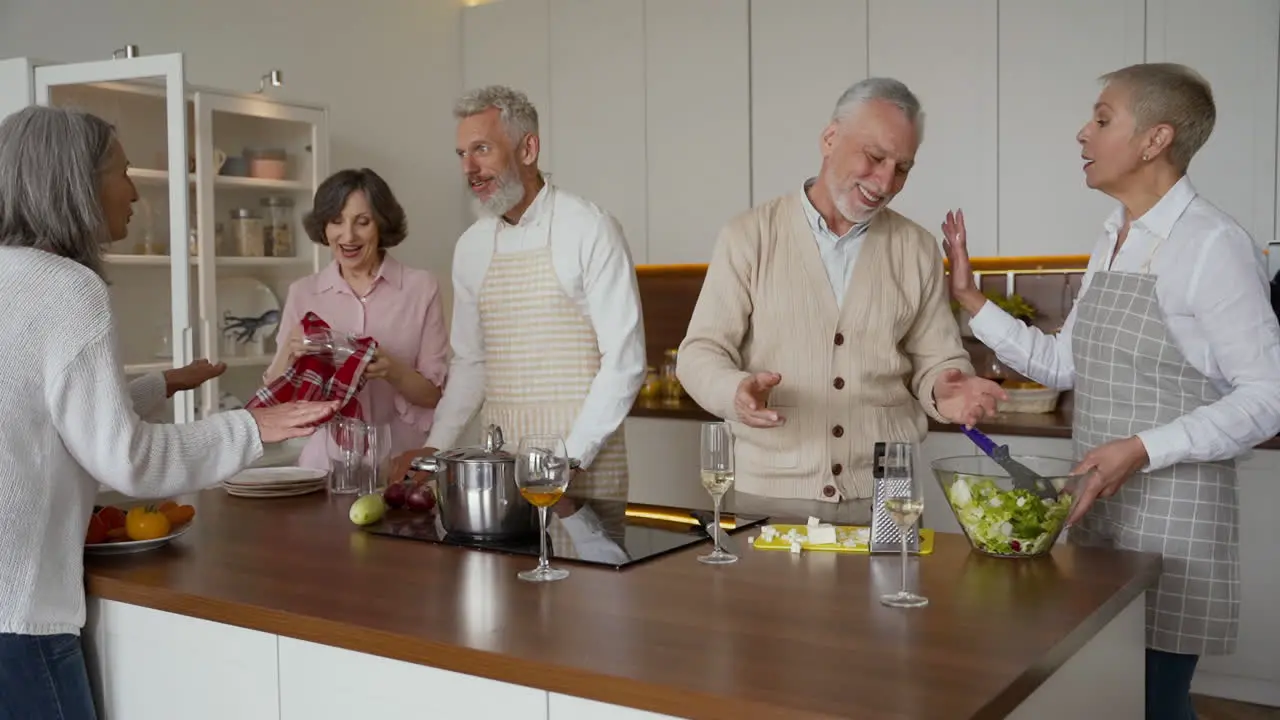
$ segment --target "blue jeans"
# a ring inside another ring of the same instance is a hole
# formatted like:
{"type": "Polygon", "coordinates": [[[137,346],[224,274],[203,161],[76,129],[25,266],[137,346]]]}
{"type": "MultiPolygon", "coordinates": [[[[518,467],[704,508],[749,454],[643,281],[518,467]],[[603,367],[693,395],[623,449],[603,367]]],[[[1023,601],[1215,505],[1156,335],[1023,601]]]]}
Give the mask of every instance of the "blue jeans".
{"type": "Polygon", "coordinates": [[[0,720],[96,720],[97,716],[92,695],[84,654],[79,636],[68,634],[41,636],[0,633],[0,720]]]}
{"type": "Polygon", "coordinates": [[[1196,720],[1196,714],[1190,698],[1191,684],[1199,658],[1194,655],[1177,654],[1146,649],[1146,720],[1196,720]]]}

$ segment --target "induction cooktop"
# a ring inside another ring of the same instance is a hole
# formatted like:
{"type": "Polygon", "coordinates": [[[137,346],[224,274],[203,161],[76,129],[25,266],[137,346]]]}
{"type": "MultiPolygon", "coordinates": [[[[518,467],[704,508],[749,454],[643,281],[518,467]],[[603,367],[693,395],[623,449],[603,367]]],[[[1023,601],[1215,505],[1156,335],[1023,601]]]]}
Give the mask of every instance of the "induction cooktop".
{"type": "MultiPolygon", "coordinates": [[[[579,509],[567,522],[566,530],[572,542],[556,548],[553,533],[548,533],[548,554],[551,559],[619,569],[627,568],[697,544],[705,543],[710,551],[711,537],[708,530],[713,524],[713,513],[708,511],[591,499],[578,499],[579,509]]],[[[427,513],[399,509],[388,511],[382,520],[363,529],[373,534],[536,558],[541,550],[537,531],[526,537],[503,541],[485,541],[446,533],[436,512],[427,513]]],[[[721,512],[722,543],[726,550],[740,554],[747,547],[745,542],[729,538],[737,533],[768,521],[768,516],[737,515],[721,512]]]]}

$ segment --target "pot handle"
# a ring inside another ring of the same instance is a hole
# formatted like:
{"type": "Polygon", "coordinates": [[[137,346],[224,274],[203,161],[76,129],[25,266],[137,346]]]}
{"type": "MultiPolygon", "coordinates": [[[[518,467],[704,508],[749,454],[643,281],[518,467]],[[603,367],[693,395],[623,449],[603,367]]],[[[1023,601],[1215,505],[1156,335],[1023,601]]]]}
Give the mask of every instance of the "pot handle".
{"type": "Polygon", "coordinates": [[[438,473],[441,469],[441,462],[433,456],[414,458],[410,464],[411,470],[415,471],[431,473],[438,473]]]}

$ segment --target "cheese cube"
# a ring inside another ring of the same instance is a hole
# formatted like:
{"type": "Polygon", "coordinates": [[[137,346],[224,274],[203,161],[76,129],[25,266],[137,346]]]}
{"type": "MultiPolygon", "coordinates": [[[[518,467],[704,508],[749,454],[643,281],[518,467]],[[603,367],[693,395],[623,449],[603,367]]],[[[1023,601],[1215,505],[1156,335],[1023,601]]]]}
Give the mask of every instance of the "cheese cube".
{"type": "Polygon", "coordinates": [[[820,519],[816,517],[810,516],[807,522],[807,526],[811,528],[820,525],[821,523],[820,519]]]}
{"type": "Polygon", "coordinates": [[[808,542],[812,545],[822,545],[835,544],[837,541],[837,534],[835,528],[829,524],[823,524],[815,526],[808,527],[808,542]]]}
{"type": "Polygon", "coordinates": [[[800,554],[802,550],[801,543],[793,540],[790,546],[790,552],[793,554],[800,554]]]}

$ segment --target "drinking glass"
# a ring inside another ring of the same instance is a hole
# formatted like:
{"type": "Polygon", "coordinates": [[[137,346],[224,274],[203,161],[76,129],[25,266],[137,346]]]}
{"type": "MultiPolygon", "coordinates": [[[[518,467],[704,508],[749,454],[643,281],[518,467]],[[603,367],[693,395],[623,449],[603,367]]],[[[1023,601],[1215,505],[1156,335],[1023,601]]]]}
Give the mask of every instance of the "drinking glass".
{"type": "Polygon", "coordinates": [[[901,587],[897,593],[881,596],[881,603],[891,607],[912,608],[927,606],[928,599],[907,590],[908,534],[923,512],[924,500],[922,484],[914,477],[912,459],[912,446],[908,443],[888,443],[883,461],[884,465],[883,502],[885,511],[898,527],[901,537],[901,558],[902,564],[901,587]]]}
{"type": "Polygon", "coordinates": [[[522,580],[533,582],[549,582],[563,579],[570,574],[566,569],[550,567],[547,552],[548,509],[560,500],[567,488],[571,474],[570,464],[563,439],[557,435],[529,435],[520,441],[516,457],[516,483],[523,498],[538,509],[540,529],[540,556],[538,565],[535,569],[519,572],[518,577],[522,580]]]}
{"type": "Polygon", "coordinates": [[[734,479],[734,455],[733,438],[728,424],[723,422],[703,423],[701,430],[701,482],[713,499],[714,507],[714,550],[709,554],[698,556],[699,561],[708,564],[728,564],[738,561],[737,556],[724,550],[721,546],[721,534],[720,515],[723,496],[732,486],[734,479]]]}

